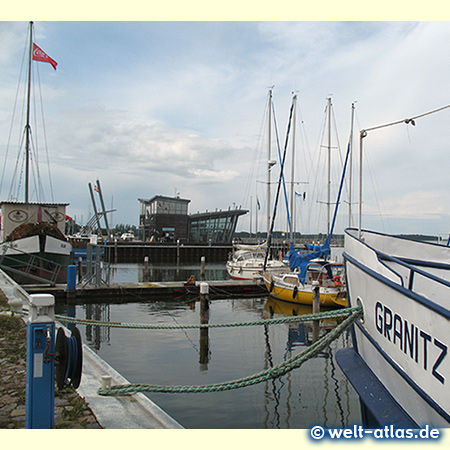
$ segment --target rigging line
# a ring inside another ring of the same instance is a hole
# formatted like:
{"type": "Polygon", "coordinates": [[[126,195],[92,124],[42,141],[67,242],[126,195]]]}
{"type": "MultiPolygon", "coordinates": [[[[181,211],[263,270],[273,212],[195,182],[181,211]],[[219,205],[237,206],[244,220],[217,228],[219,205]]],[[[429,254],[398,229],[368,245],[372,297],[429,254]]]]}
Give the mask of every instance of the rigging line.
{"type": "Polygon", "coordinates": [[[33,93],[32,97],[33,101],[33,116],[34,128],[30,126],[29,132],[30,154],[29,153],[30,161],[30,170],[34,185],[34,189],[36,196],[37,202],[45,200],[41,196],[42,191],[42,187],[40,174],[40,170],[39,157],[37,145],[38,139],[38,132],[39,128],[37,123],[35,86],[33,83],[33,93]],[[33,168],[33,163],[34,165],[34,171],[33,168]]]}
{"type": "Polygon", "coordinates": [[[321,164],[322,158],[324,158],[323,143],[326,130],[327,118],[327,112],[328,104],[324,110],[320,127],[320,129],[315,148],[315,160],[313,160],[308,176],[308,181],[310,180],[312,175],[314,181],[311,190],[311,195],[312,200],[309,214],[308,227],[311,228],[313,222],[315,222],[315,230],[320,229],[320,224],[322,223],[324,212],[323,208],[311,208],[314,204],[319,202],[319,198],[322,197],[325,184],[323,180],[326,180],[326,163],[321,164]]]}
{"type": "MultiPolygon", "coordinates": [[[[38,79],[39,97],[41,109],[42,124],[42,128],[44,141],[45,151],[46,153],[47,167],[49,178],[50,193],[52,202],[54,202],[54,195],[50,164],[48,147],[47,142],[46,128],[45,123],[44,106],[40,78],[40,74],[39,69],[37,64],[36,68],[38,79]]],[[[44,196],[44,190],[43,193],[44,196]]]]}
{"type": "Polygon", "coordinates": [[[266,268],[271,245],[271,240],[275,221],[277,208],[277,204],[279,199],[281,180],[283,173],[284,167],[287,151],[289,136],[294,106],[294,104],[291,104],[288,125],[286,135],[284,150],[283,156],[281,164],[280,172],[276,194],[274,210],[272,217],[271,225],[270,227],[270,231],[268,230],[267,248],[265,256],[264,267],[263,265],[264,271],[266,268]]]}
{"type": "Polygon", "coordinates": [[[248,200],[248,195],[252,188],[250,186],[252,183],[255,172],[255,168],[257,168],[256,178],[258,178],[259,169],[259,165],[260,159],[258,158],[261,152],[262,146],[262,138],[264,125],[266,122],[267,111],[266,113],[267,107],[268,99],[266,99],[266,103],[262,117],[257,141],[254,152],[250,173],[247,179],[247,183],[245,189],[242,204],[245,205],[248,200]]]}
{"type": "MultiPolygon", "coordinates": [[[[30,163],[36,197],[37,201],[40,202],[45,201],[44,191],[40,174],[40,167],[38,147],[39,136],[38,135],[39,130],[38,121],[37,109],[36,102],[36,84],[33,84],[33,93],[32,97],[33,103],[33,111],[34,133],[32,127],[30,127],[30,142],[31,146],[30,157],[31,160],[30,163]],[[34,172],[33,169],[33,162],[34,164],[34,172]]],[[[37,77],[37,85],[40,86],[39,74],[37,65],[34,65],[34,72],[38,74],[37,77]]],[[[34,75],[32,80],[36,79],[36,75],[34,75]]]]}
{"type": "Polygon", "coordinates": [[[21,140],[19,143],[18,152],[12,178],[8,196],[9,199],[12,199],[15,193],[17,200],[20,192],[20,186],[23,172],[24,160],[24,156],[22,156],[23,151],[24,147],[24,141],[25,137],[26,129],[24,129],[21,140]],[[19,176],[18,174],[18,170],[20,161],[22,161],[21,171],[19,176]],[[16,186],[17,192],[13,191],[16,186]]]}
{"type": "Polygon", "coordinates": [[[345,162],[343,168],[338,195],[336,202],[335,210],[334,213],[331,226],[329,231],[329,235],[328,235],[327,239],[328,243],[331,239],[332,234],[333,234],[337,216],[343,185],[345,179],[345,175],[349,156],[350,152],[350,144],[348,144],[348,145],[345,162]]]}
{"type": "MultiPolygon", "coordinates": [[[[289,234],[291,231],[291,221],[289,207],[286,186],[284,174],[284,170],[283,172],[282,177],[283,188],[285,200],[287,217],[289,229],[289,234]]],[[[274,119],[276,138],[278,154],[280,160],[281,162],[281,152],[279,140],[278,129],[277,120],[276,122],[274,103],[272,102],[273,115],[274,119]]]]}
{"type": "Polygon", "coordinates": [[[33,136],[30,129],[30,136],[31,148],[30,157],[31,161],[35,166],[35,171],[32,171],[32,176],[34,187],[34,193],[35,191],[37,201],[39,202],[46,201],[43,192],[43,188],[41,180],[37,148],[35,146],[35,142],[32,138],[33,136]]]}
{"type": "Polygon", "coordinates": [[[29,38],[27,33],[25,41],[24,49],[19,74],[14,103],[10,126],[7,143],[5,156],[2,174],[0,181],[0,195],[2,190],[3,186],[5,171],[7,164],[8,157],[11,139],[14,122],[16,114],[17,103],[20,89],[22,82],[22,77],[24,70],[23,71],[24,64],[26,60],[27,50],[27,46],[29,38]]]}

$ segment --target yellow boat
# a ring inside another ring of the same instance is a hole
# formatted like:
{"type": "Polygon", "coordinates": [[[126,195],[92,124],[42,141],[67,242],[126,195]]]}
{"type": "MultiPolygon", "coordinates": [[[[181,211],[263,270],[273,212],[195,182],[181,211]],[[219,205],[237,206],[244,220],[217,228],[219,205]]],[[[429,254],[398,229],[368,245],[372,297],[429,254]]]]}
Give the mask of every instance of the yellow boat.
{"type": "Polygon", "coordinates": [[[297,304],[308,305],[312,305],[313,301],[313,286],[312,282],[315,280],[319,281],[319,285],[320,305],[326,307],[348,307],[347,293],[345,283],[339,275],[335,275],[332,279],[328,278],[325,273],[318,271],[309,271],[304,284],[300,283],[297,273],[272,274],[268,272],[263,273],[263,280],[270,296],[278,300],[297,304]]]}

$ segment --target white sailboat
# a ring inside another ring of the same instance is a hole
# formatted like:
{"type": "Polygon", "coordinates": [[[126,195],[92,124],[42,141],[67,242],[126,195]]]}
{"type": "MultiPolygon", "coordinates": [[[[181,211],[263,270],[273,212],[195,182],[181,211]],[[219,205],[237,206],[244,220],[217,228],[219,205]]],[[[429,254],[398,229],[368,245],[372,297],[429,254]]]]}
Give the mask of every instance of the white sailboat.
{"type": "MultiPolygon", "coordinates": [[[[327,221],[328,235],[324,244],[320,246],[307,245],[301,250],[295,248],[292,239],[287,257],[289,264],[290,272],[278,273],[265,272],[263,278],[264,283],[271,297],[287,302],[308,305],[313,305],[313,282],[319,282],[320,305],[327,307],[342,307],[347,305],[345,279],[343,265],[329,260],[330,253],[330,242],[333,232],[343,184],[347,162],[349,158],[351,147],[351,137],[348,149],[341,180],[341,184],[335,209],[333,220],[331,218],[330,174],[331,160],[331,98],[329,98],[327,107],[328,119],[328,173],[327,196],[327,221]]],[[[293,105],[295,106],[295,96],[293,105]]]]}
{"type": "Polygon", "coordinates": [[[0,250],[0,267],[12,275],[18,282],[46,282],[53,284],[66,281],[67,277],[67,267],[70,262],[70,256],[72,247],[64,236],[67,203],[30,202],[30,175],[32,135],[31,130],[31,97],[32,65],[34,61],[50,63],[56,71],[57,63],[38,47],[33,41],[33,22],[29,23],[29,40],[27,86],[25,137],[25,172],[24,176],[25,194],[24,201],[9,200],[0,202],[1,213],[0,250]]]}
{"type": "MultiPolygon", "coordinates": [[[[234,279],[249,280],[261,279],[264,268],[265,257],[267,249],[267,242],[262,244],[250,245],[235,245],[235,249],[227,261],[226,266],[229,276],[234,279]]],[[[268,97],[268,144],[267,175],[267,231],[270,227],[270,204],[271,192],[270,188],[271,180],[271,169],[276,162],[272,160],[271,153],[272,108],[272,89],[270,87],[268,97]]],[[[276,272],[283,271],[287,268],[281,259],[269,258],[266,264],[267,270],[276,272]]]]}

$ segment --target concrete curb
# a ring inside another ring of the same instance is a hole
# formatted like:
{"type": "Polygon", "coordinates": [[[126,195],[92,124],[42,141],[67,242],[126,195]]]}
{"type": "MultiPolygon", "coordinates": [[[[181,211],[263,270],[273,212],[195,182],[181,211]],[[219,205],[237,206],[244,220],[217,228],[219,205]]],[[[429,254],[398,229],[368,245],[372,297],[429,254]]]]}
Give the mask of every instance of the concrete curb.
{"type": "Polygon", "coordinates": [[[101,386],[102,376],[110,376],[113,384],[129,384],[127,380],[87,346],[83,343],[83,367],[82,380],[77,392],[84,398],[102,426],[108,429],[182,429],[183,427],[143,394],[139,393],[131,395],[115,396],[101,396],[96,393],[101,386]]]}

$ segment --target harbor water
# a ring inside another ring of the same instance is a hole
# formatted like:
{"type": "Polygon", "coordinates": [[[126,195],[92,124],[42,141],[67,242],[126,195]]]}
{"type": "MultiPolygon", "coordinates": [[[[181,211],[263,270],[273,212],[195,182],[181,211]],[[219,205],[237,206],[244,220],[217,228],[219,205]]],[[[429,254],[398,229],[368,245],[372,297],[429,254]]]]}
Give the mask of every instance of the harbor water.
{"type": "MultiPolygon", "coordinates": [[[[280,325],[213,328],[206,331],[197,329],[157,330],[122,329],[79,325],[83,341],[132,383],[191,386],[204,385],[239,379],[281,363],[309,346],[312,334],[309,324],[278,324],[280,325]]],[[[190,429],[292,429],[309,428],[318,424],[328,427],[343,427],[362,423],[358,397],[335,361],[335,355],[338,350],[352,345],[350,335],[346,332],[320,354],[282,377],[255,385],[221,392],[195,393],[146,393],[150,398],[184,427],[190,429]]],[[[200,320],[199,301],[147,301],[137,298],[135,302],[116,304],[111,303],[81,304],[76,306],[76,317],[116,322],[164,324],[198,324],[200,320]]],[[[264,297],[255,299],[237,298],[210,301],[209,323],[229,323],[255,321],[272,316],[297,315],[312,312],[308,307],[301,307],[264,297]]],[[[191,266],[178,267],[152,266],[148,275],[144,273],[143,264],[117,265],[110,269],[111,282],[136,282],[149,277],[153,281],[186,280],[190,275],[199,276],[199,267],[191,266]]],[[[227,279],[224,265],[207,266],[206,279],[227,279]]],[[[320,323],[323,334],[336,324],[331,320],[320,323]]]]}

